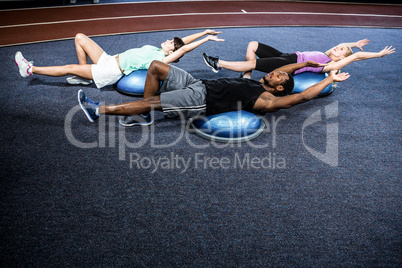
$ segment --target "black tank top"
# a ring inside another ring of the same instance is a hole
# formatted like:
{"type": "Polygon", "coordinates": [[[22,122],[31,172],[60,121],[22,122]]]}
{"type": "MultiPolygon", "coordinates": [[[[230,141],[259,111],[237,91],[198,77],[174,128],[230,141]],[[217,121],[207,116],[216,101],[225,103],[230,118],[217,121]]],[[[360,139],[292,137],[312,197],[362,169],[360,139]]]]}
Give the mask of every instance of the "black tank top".
{"type": "Polygon", "coordinates": [[[223,79],[211,80],[202,80],[206,88],[207,93],[206,100],[206,114],[209,115],[222,113],[232,111],[243,110],[259,114],[265,114],[261,111],[254,110],[254,106],[256,101],[265,90],[260,82],[251,79],[235,78],[221,78],[223,79]]]}

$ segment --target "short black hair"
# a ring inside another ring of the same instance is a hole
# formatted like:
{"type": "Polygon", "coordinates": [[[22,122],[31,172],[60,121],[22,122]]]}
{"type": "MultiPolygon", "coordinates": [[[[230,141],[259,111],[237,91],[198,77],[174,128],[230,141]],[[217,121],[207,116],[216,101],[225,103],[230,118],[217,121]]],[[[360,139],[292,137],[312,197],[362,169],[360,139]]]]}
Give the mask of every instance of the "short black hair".
{"type": "Polygon", "coordinates": [[[288,73],[289,79],[285,80],[281,85],[285,88],[284,89],[283,91],[278,91],[277,94],[274,95],[279,96],[284,96],[289,95],[292,91],[294,87],[294,79],[292,75],[288,73]]]}
{"type": "MultiPolygon", "coordinates": [[[[173,41],[174,43],[174,50],[172,51],[175,51],[179,49],[180,48],[185,45],[184,41],[179,37],[174,37],[173,41]]],[[[176,60],[173,62],[179,62],[179,61],[181,57],[176,60]]]]}

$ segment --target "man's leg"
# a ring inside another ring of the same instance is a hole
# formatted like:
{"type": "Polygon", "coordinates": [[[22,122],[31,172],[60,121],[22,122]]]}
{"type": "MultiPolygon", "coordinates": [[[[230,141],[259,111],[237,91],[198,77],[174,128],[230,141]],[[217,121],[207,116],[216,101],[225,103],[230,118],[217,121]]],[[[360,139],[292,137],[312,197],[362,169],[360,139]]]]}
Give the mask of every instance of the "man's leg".
{"type": "Polygon", "coordinates": [[[124,115],[128,116],[132,115],[136,115],[144,113],[149,113],[152,109],[160,111],[162,110],[162,106],[160,100],[160,96],[152,96],[145,99],[140,100],[116,105],[100,106],[99,109],[99,114],[116,115],[124,115]]]}
{"type": "Polygon", "coordinates": [[[82,90],[78,90],[78,101],[82,109],[90,121],[93,122],[99,118],[100,114],[115,115],[127,115],[125,116],[133,115],[137,115],[143,113],[149,113],[152,109],[157,110],[162,110],[162,104],[161,106],[160,96],[154,96],[141,100],[115,105],[100,105],[100,102],[95,102],[88,98],[82,90]]]}
{"type": "MultiPolygon", "coordinates": [[[[170,69],[170,65],[164,63],[159,61],[153,61],[148,69],[146,80],[144,88],[144,94],[143,96],[144,100],[148,100],[148,98],[154,97],[159,90],[160,82],[165,80],[168,74],[170,69]]],[[[149,114],[150,110],[145,110],[139,114],[135,113],[118,120],[121,125],[130,127],[133,126],[142,126],[149,125],[153,123],[153,119],[150,113],[149,114]]]]}
{"type": "Polygon", "coordinates": [[[144,88],[144,92],[143,97],[144,99],[153,96],[155,96],[159,88],[160,84],[160,82],[165,80],[168,74],[170,69],[170,65],[164,63],[159,61],[153,61],[148,69],[146,80],[144,88]]]}

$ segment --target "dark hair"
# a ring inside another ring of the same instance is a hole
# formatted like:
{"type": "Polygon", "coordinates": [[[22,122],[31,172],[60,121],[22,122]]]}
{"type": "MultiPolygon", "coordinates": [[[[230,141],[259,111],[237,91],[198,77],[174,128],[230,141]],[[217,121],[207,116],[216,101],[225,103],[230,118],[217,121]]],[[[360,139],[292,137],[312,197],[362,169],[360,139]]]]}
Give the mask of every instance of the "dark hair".
{"type": "MultiPolygon", "coordinates": [[[[174,50],[172,51],[175,51],[179,49],[180,48],[185,45],[183,40],[182,39],[178,37],[174,37],[173,41],[174,43],[174,50]]],[[[179,61],[181,57],[177,59],[173,62],[179,62],[179,61]]]]}
{"type": "Polygon", "coordinates": [[[284,96],[289,95],[292,91],[294,87],[294,79],[292,75],[288,73],[289,79],[285,80],[281,85],[285,88],[284,89],[283,91],[278,91],[277,94],[274,95],[279,96],[284,96]]]}
{"type": "Polygon", "coordinates": [[[172,51],[175,51],[179,49],[180,48],[185,45],[183,40],[182,39],[178,37],[174,37],[173,41],[174,43],[174,50],[172,51]]]}

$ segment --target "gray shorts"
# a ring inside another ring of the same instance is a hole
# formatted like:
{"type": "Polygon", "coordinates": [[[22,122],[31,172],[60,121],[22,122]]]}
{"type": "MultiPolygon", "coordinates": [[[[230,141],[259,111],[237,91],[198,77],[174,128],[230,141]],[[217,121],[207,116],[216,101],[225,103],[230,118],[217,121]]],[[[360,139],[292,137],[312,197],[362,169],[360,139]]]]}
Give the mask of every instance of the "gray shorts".
{"type": "Polygon", "coordinates": [[[202,81],[194,78],[188,73],[181,69],[171,65],[167,78],[163,83],[159,91],[163,111],[166,118],[177,118],[182,116],[186,119],[205,115],[206,109],[206,89],[202,81]]]}

